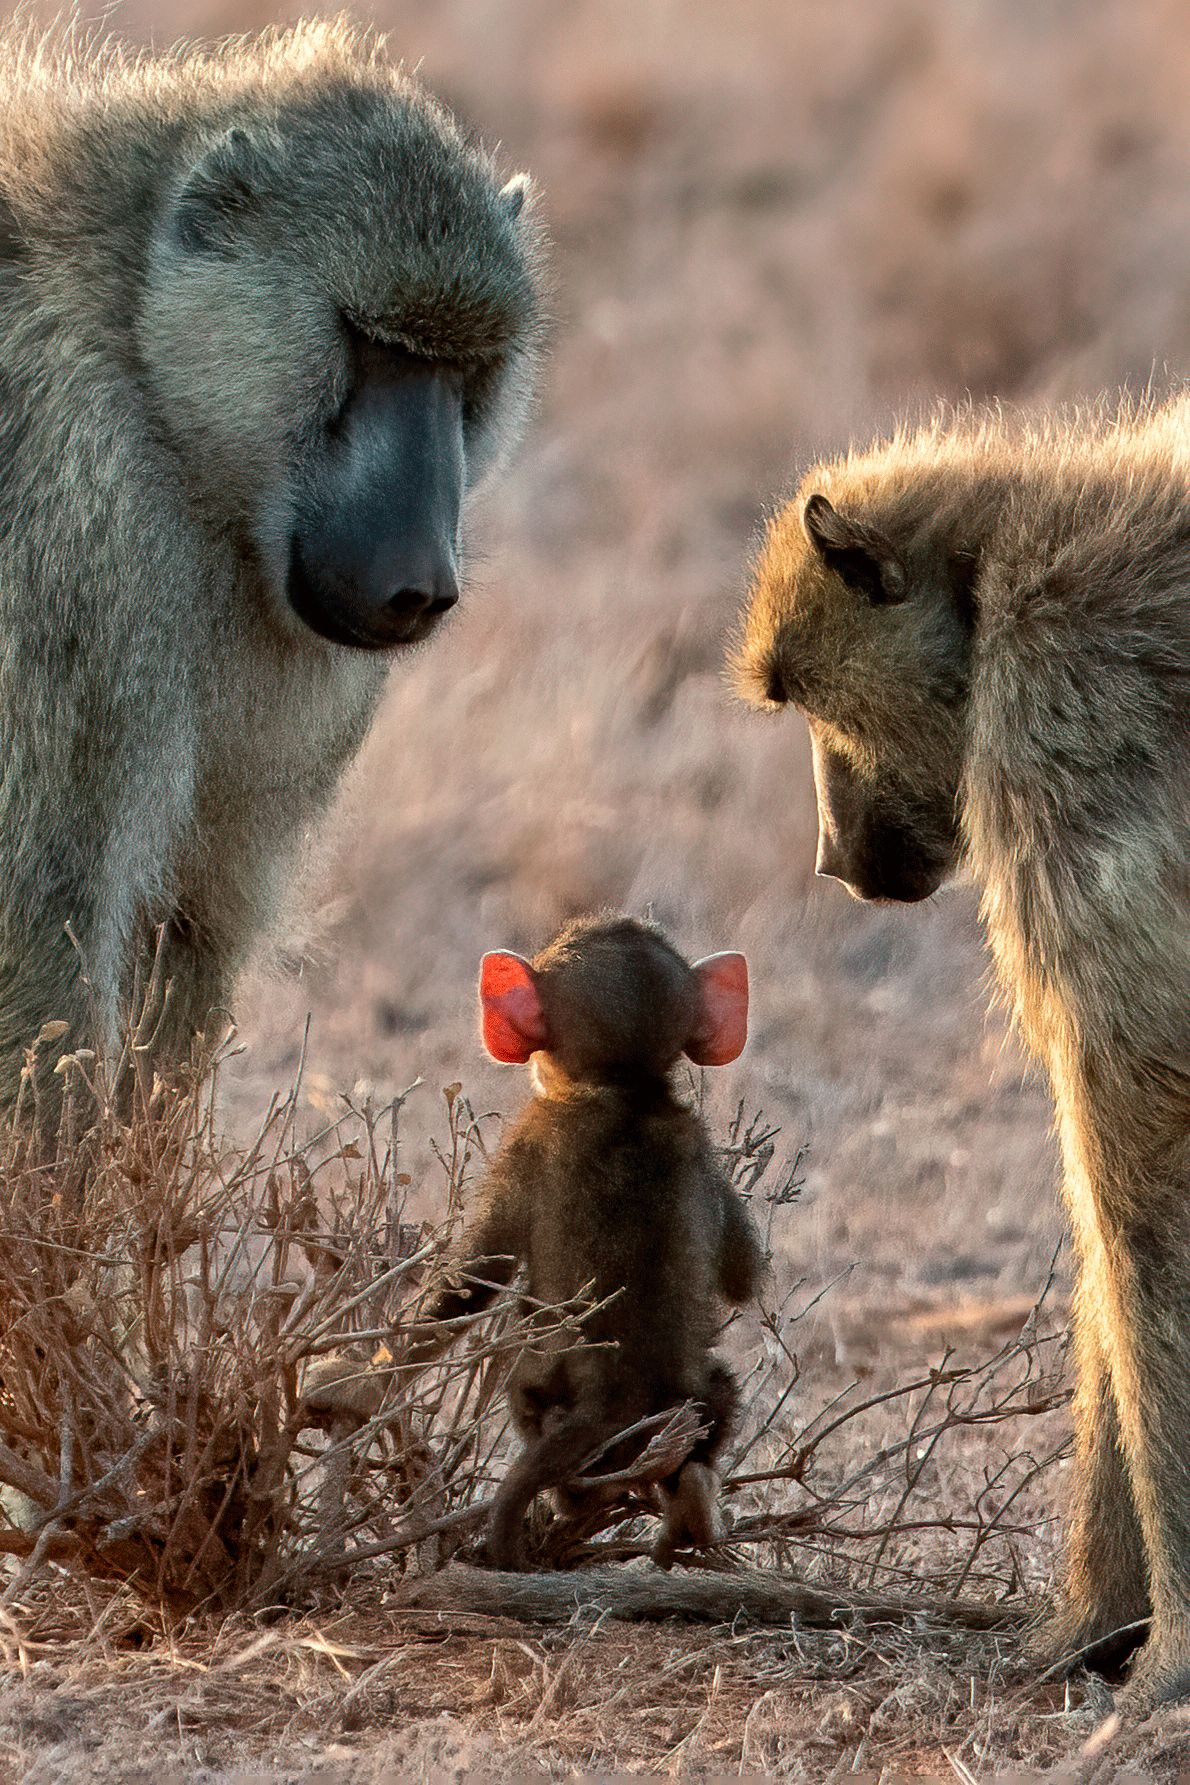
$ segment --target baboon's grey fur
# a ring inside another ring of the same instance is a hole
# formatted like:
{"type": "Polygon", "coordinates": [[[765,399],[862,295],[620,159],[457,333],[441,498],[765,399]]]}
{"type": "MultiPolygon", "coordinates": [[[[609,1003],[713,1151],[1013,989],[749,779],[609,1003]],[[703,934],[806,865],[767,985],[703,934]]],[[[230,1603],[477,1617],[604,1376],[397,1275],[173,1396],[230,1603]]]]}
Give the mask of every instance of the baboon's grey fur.
{"type": "Polygon", "coordinates": [[[143,939],[164,922],[174,991],[167,1045],[179,1050],[227,996],[248,945],[274,912],[297,845],[363,738],[386,677],[389,655],[330,646],[303,625],[276,592],[296,469],[345,393],[344,323],[455,369],[464,383],[468,482],[510,441],[526,404],[539,332],[540,233],[520,184],[502,190],[492,165],[433,99],[386,61],[380,41],[339,21],[154,58],[10,30],[0,41],[0,1100],[11,1094],[21,1049],[46,1018],[70,1019],[69,1046],[85,1039],[88,1022],[68,921],[90,974],[101,1041],[110,1043],[143,939]]]}
{"type": "Polygon", "coordinates": [[[792,700],[806,711],[814,744],[820,811],[820,867],[861,892],[919,898],[964,860],[980,886],[992,950],[1026,1040],[1052,1079],[1079,1273],[1074,1315],[1079,1368],[1076,1483],[1064,1602],[1049,1631],[1051,1656],[1072,1654],[1152,1611],[1152,1631],[1128,1687],[1138,1705],[1190,1690],[1190,401],[1183,398],[1027,425],[980,415],[901,436],[808,473],[798,498],[774,519],[760,556],[737,665],[746,693],[762,704],[792,700]]]}

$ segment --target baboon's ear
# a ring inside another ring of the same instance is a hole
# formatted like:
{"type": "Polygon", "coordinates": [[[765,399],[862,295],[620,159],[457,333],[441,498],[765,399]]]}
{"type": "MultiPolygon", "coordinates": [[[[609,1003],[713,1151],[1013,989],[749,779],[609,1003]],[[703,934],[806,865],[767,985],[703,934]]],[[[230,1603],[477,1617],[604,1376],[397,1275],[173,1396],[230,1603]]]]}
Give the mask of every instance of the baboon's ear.
{"type": "Polygon", "coordinates": [[[501,190],[499,197],[509,218],[514,220],[520,213],[529,192],[530,178],[528,174],[522,172],[511,177],[501,190]]]}
{"type": "Polygon", "coordinates": [[[259,202],[265,169],[260,151],[243,129],[232,128],[201,156],[188,175],[175,205],[174,220],[177,237],[188,253],[226,253],[233,244],[236,226],[259,202]]]}
{"type": "Polygon", "coordinates": [[[735,1060],[743,1050],[747,1039],[749,984],[746,958],[742,953],[726,952],[706,957],[693,965],[699,1006],[695,1030],[683,1050],[694,1063],[706,1066],[723,1065],[735,1060]]]}
{"type": "Polygon", "coordinates": [[[491,1056],[502,1063],[526,1063],[533,1053],[548,1046],[548,1033],[535,974],[529,962],[519,955],[509,952],[489,952],[482,957],[480,972],[480,994],[483,1041],[491,1056]]]}
{"type": "Polygon", "coordinates": [[[825,495],[816,492],[807,499],[803,512],[804,527],[808,538],[826,565],[848,585],[877,605],[903,601],[906,592],[905,575],[889,542],[873,527],[840,514],[825,495]]]}

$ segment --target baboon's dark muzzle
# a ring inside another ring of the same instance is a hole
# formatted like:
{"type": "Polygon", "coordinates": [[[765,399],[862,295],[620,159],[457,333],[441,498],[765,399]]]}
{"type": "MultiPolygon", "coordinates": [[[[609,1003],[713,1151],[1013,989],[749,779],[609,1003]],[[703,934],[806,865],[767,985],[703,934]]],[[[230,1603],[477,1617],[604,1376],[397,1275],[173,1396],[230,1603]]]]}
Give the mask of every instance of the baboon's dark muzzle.
{"type": "Polygon", "coordinates": [[[313,631],[336,644],[383,651],[415,644],[426,638],[459,597],[458,541],[464,470],[461,392],[451,371],[408,358],[390,356],[364,380],[326,440],[321,460],[308,471],[290,544],[287,593],[294,610],[313,631]]]}
{"type": "Polygon", "coordinates": [[[844,755],[812,731],[815,785],[819,819],[818,849],[815,869],[818,876],[838,879],[855,898],[866,901],[913,903],[929,897],[947,878],[953,866],[953,847],[937,816],[912,798],[906,789],[873,786],[844,755]]]}
{"type": "Polygon", "coordinates": [[[823,827],[820,831],[815,871],[819,877],[838,879],[855,898],[865,901],[910,903],[922,901],[936,891],[946,877],[949,864],[928,847],[896,827],[875,822],[863,827],[857,836],[843,839],[823,827]]]}

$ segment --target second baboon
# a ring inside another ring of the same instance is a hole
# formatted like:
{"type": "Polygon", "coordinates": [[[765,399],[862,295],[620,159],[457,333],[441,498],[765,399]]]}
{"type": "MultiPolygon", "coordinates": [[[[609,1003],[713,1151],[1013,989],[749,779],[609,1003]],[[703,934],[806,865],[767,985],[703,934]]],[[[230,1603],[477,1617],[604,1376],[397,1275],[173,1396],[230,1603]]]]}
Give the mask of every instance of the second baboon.
{"type": "Polygon", "coordinates": [[[528,395],[540,328],[539,232],[520,177],[502,187],[491,163],[429,96],[386,60],[379,40],[337,22],[156,57],[31,37],[15,26],[0,38],[0,1090],[11,1097],[23,1047],[46,1018],[71,1023],[61,1045],[112,1041],[139,957],[162,925],[173,1000],[159,1043],[177,1055],[227,997],[248,946],[274,913],[296,849],[363,739],[392,662],[430,634],[458,597],[463,495],[516,431],[528,395]],[[93,1025],[68,924],[90,979],[93,1025]]]}
{"type": "Polygon", "coordinates": [[[1152,1624],[1126,1689],[1137,1707],[1190,1691],[1190,406],[1185,399],[1027,425],[992,413],[920,430],[810,471],[797,498],[773,521],[759,558],[737,664],[745,692],[761,705],[797,704],[808,718],[819,809],[818,869],[862,898],[919,901],[964,865],[979,885],[993,956],[1025,1038],[1052,1081],[1078,1267],[1075,1299],[1077,1468],[1063,1599],[1040,1642],[1050,1660],[1073,1660],[1152,1624]]]}
{"type": "Polygon", "coordinates": [[[754,1296],[764,1264],[763,1246],[744,1204],[724,1176],[700,1117],[677,1097],[670,1078],[681,1056],[712,1066],[737,1058],[746,1040],[748,988],[744,956],[726,953],[689,966],[658,931],[629,918],[575,922],[531,962],[506,952],[485,956],[480,980],[484,1035],[489,1051],[502,1062],[533,1062],[534,1099],[508,1132],[490,1168],[479,1211],[457,1249],[454,1281],[435,1298],[419,1343],[423,1350],[450,1340],[438,1323],[481,1310],[523,1264],[530,1305],[572,1305],[588,1294],[598,1303],[575,1346],[573,1335],[547,1335],[519,1358],[510,1387],[513,1418],[525,1445],[498,1494],[488,1536],[489,1559],[499,1568],[521,1565],[525,1511],[541,1489],[566,1490],[586,1459],[633,1424],[690,1400],[706,1430],[678,1470],[661,1484],[662,1531],[655,1554],[666,1563],[680,1547],[709,1545],[719,1536],[716,1462],[729,1434],[737,1397],[731,1371],[712,1351],[722,1303],[738,1306],[754,1296]]]}

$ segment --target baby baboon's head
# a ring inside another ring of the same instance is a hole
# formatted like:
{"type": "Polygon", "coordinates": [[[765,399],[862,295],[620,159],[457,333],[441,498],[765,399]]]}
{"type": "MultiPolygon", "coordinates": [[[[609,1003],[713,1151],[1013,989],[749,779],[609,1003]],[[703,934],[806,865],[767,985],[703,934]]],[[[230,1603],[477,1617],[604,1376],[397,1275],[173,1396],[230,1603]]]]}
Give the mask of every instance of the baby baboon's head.
{"type": "Polygon", "coordinates": [[[689,965],[658,930],[630,918],[578,919],[530,962],[512,953],[489,953],[482,962],[480,992],[485,1044],[496,1059],[525,1062],[538,1052],[547,1055],[568,1079],[606,1081],[665,1075],[683,1053],[700,1065],[726,1064],[737,1057],[746,1042],[748,998],[747,965],[742,954],[719,954],[689,965]]]}
{"type": "Polygon", "coordinates": [[[515,428],[526,399],[539,327],[537,229],[524,205],[526,182],[500,184],[487,157],[466,140],[443,109],[345,26],[310,26],[178,67],[177,126],[149,242],[138,342],[160,424],[179,450],[189,486],[259,568],[274,612],[297,637],[303,625],[336,644],[381,651],[419,642],[458,598],[461,498],[515,428]]]}
{"type": "Polygon", "coordinates": [[[958,796],[963,755],[978,557],[953,521],[953,489],[933,485],[920,466],[903,467],[895,445],[868,458],[816,469],[797,496],[771,523],[759,556],[734,667],[741,694],[760,708],[794,703],[806,717],[810,731],[819,817],[818,874],[839,879],[861,899],[916,901],[929,896],[950,876],[959,855],[958,796]]]}

